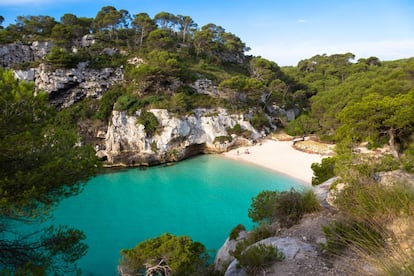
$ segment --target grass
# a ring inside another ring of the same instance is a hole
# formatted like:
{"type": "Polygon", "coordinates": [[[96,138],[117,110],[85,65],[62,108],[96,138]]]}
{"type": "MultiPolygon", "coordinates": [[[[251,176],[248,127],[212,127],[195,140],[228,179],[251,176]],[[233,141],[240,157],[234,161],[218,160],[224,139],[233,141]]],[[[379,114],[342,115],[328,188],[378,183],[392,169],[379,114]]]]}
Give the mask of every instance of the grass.
{"type": "Polygon", "coordinates": [[[362,260],[374,267],[380,275],[414,275],[414,196],[413,187],[402,183],[398,184],[386,185],[374,182],[353,184],[339,195],[336,203],[342,215],[343,219],[330,225],[324,229],[327,239],[326,249],[336,255],[343,255],[346,249],[351,250],[362,260]]]}

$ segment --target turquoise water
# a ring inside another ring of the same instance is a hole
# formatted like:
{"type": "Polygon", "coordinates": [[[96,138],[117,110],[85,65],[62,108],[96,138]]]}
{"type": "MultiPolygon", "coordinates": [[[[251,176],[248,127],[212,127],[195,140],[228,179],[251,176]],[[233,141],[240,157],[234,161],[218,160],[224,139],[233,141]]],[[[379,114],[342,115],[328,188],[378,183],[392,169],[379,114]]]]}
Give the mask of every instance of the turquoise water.
{"type": "Polygon", "coordinates": [[[143,240],[161,235],[166,232],[178,235],[190,235],[192,239],[203,243],[214,254],[224,242],[233,227],[240,223],[251,229],[252,224],[247,214],[251,199],[261,191],[267,189],[287,190],[293,187],[300,189],[302,183],[262,168],[234,161],[218,156],[200,156],[169,166],[156,167],[145,169],[134,169],[98,176],[90,180],[81,194],[62,201],[54,213],[53,224],[63,224],[80,229],[87,235],[88,253],[78,263],[85,275],[116,275],[116,268],[120,256],[119,251],[123,248],[131,248],[143,240]]]}

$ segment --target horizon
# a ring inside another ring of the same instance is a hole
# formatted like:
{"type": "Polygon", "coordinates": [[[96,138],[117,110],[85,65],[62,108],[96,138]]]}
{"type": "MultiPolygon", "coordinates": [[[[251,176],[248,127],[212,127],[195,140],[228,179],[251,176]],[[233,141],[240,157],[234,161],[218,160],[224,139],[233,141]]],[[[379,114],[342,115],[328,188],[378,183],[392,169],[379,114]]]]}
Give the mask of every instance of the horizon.
{"type": "Polygon", "coordinates": [[[213,23],[236,35],[252,50],[245,54],[249,55],[260,56],[273,61],[282,66],[296,66],[299,61],[317,55],[327,55],[351,52],[356,56],[355,60],[374,56],[382,60],[393,60],[414,57],[414,20],[411,16],[414,12],[414,2],[407,0],[372,0],[360,1],[356,0],[346,1],[335,0],[331,1],[316,0],[270,1],[264,0],[255,2],[244,0],[229,0],[223,3],[217,0],[191,2],[184,0],[169,1],[165,0],[144,0],[136,1],[128,0],[121,3],[114,0],[97,1],[83,0],[63,0],[58,3],[51,0],[0,0],[0,15],[5,18],[4,27],[15,23],[16,16],[41,15],[53,16],[58,22],[64,13],[72,13],[79,17],[95,17],[101,8],[105,6],[113,6],[119,10],[124,8],[132,15],[142,12],[146,12],[152,17],[162,11],[190,16],[200,27],[209,23],[213,23]]]}

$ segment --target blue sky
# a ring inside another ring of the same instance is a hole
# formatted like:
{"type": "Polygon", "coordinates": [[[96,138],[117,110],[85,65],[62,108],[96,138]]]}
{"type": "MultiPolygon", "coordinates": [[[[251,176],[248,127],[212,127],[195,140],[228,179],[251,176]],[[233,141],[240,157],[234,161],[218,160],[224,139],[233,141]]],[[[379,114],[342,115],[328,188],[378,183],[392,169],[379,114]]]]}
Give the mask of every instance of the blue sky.
{"type": "Polygon", "coordinates": [[[357,58],[375,56],[383,60],[390,60],[403,58],[414,57],[414,0],[249,0],[124,0],[120,1],[102,0],[0,0],[0,13],[6,20],[3,26],[13,23],[17,15],[49,15],[54,17],[58,20],[64,13],[72,13],[78,16],[95,17],[100,8],[108,5],[127,10],[132,14],[147,12],[151,17],[161,11],[165,11],[175,14],[189,15],[200,27],[208,23],[214,23],[237,35],[252,49],[249,53],[267,58],[276,62],[280,65],[295,65],[302,59],[309,58],[317,54],[329,54],[351,52],[356,54],[357,58]]]}

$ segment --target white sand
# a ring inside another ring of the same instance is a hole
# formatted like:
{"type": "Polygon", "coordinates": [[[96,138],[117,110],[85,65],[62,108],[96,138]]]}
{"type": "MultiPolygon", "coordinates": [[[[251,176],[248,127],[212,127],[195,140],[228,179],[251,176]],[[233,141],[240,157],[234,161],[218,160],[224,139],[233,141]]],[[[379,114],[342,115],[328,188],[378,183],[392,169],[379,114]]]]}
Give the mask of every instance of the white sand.
{"type": "Polygon", "coordinates": [[[222,154],[225,156],[232,159],[249,162],[287,175],[302,181],[310,186],[313,173],[310,165],[315,162],[320,163],[323,157],[322,155],[316,154],[311,154],[300,151],[293,148],[293,142],[289,141],[287,142],[283,141],[265,140],[260,144],[257,144],[253,146],[241,147],[222,154]],[[245,153],[247,149],[249,153],[245,153]]]}

